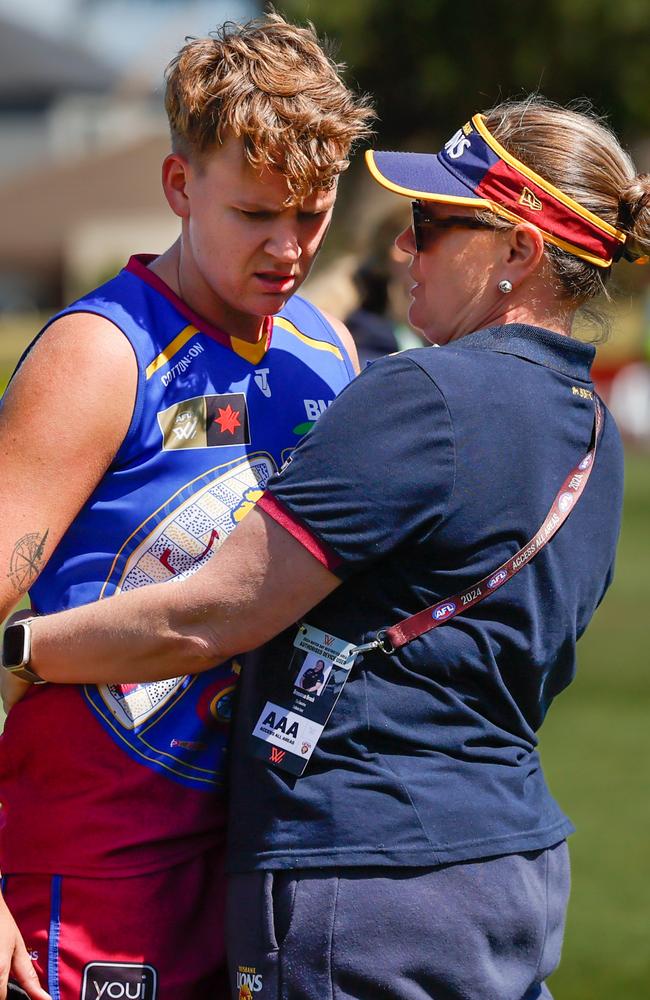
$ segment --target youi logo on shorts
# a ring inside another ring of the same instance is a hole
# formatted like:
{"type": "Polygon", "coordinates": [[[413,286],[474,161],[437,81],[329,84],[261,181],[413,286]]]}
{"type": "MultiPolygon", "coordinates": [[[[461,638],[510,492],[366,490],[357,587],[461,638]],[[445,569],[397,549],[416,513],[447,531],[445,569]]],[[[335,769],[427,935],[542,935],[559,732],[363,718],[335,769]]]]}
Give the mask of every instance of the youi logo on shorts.
{"type": "Polygon", "coordinates": [[[157,1000],[157,973],[153,966],[146,964],[110,962],[90,962],[84,969],[81,996],[81,1000],[157,1000]]]}
{"type": "Polygon", "coordinates": [[[456,611],[456,604],[452,601],[434,607],[432,613],[432,617],[437,621],[443,621],[456,611]]]}

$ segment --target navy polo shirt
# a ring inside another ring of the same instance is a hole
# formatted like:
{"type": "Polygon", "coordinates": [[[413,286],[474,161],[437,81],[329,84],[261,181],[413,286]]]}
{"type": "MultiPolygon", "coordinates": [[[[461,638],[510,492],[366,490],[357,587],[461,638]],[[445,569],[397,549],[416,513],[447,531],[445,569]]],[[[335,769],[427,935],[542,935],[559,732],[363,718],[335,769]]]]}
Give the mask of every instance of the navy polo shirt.
{"type": "MultiPolygon", "coordinates": [[[[251,756],[248,735],[288,661],[295,629],[278,637],[245,665],[234,737],[230,861],[232,869],[377,865],[423,866],[547,847],[563,839],[573,828],[547,790],[536,748],[536,733],[554,696],[571,681],[575,668],[575,645],[611,581],[621,513],[623,466],[620,438],[607,411],[594,468],[585,492],[561,530],[527,567],[488,599],[389,657],[375,652],[358,659],[304,775],[296,779],[251,756]]],[[[416,349],[375,362],[339,396],[296,450],[286,469],[271,482],[262,507],[333,568],[343,584],[305,617],[307,622],[349,642],[363,643],[379,629],[461,590],[489,573],[524,545],[541,525],[564,478],[587,451],[593,426],[592,346],[538,328],[510,325],[480,331],[444,347],[416,349]]]]}

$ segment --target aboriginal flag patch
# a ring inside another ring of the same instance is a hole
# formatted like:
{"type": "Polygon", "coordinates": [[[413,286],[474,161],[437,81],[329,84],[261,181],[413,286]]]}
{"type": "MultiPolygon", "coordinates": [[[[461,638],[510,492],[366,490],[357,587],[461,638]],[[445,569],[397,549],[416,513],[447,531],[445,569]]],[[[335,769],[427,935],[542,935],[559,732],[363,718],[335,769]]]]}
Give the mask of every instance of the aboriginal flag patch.
{"type": "Polygon", "coordinates": [[[157,415],[163,438],[163,450],[170,450],[219,447],[250,444],[250,423],[245,393],[230,393],[191,398],[175,404],[157,415]]]}

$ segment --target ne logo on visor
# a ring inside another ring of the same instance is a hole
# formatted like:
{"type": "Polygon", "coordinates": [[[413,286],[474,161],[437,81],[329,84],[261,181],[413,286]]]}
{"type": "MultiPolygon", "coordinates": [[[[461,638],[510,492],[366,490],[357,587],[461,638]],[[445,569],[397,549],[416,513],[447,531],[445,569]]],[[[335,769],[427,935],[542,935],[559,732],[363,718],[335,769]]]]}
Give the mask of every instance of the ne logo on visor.
{"type": "Polygon", "coordinates": [[[524,186],[518,203],[534,211],[539,211],[543,210],[543,205],[540,199],[536,196],[532,190],[524,186]]]}

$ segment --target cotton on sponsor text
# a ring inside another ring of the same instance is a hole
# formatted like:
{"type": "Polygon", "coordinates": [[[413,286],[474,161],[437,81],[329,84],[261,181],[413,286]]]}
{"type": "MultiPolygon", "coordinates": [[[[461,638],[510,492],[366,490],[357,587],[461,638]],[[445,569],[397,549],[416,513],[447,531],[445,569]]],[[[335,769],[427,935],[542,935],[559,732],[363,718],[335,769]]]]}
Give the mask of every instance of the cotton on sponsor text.
{"type": "Polygon", "coordinates": [[[190,347],[185,355],[166,372],[160,376],[162,385],[166,388],[178,375],[183,373],[191,364],[194,359],[204,352],[204,347],[198,342],[194,342],[190,347]]]}

